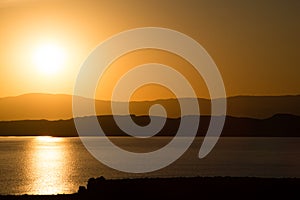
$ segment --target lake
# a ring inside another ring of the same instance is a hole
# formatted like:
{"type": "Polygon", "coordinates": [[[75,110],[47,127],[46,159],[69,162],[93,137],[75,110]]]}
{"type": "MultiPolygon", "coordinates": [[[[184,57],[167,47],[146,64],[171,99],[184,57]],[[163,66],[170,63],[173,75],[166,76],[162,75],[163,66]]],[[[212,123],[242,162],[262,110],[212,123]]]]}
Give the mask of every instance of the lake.
{"type": "MultiPolygon", "coordinates": [[[[81,142],[79,138],[34,137],[0,137],[0,194],[52,194],[73,193],[77,191],[80,185],[86,185],[88,178],[103,176],[107,178],[163,177],[202,176],[244,176],[267,177],[300,177],[300,138],[235,138],[231,137],[221,138],[210,154],[203,159],[198,159],[198,154],[203,138],[196,138],[194,142],[189,149],[182,157],[172,164],[164,169],[149,173],[143,174],[135,174],[119,172],[104,165],[90,155],[81,142]]],[[[136,138],[122,137],[109,138],[115,143],[126,149],[137,152],[144,152],[159,148],[168,143],[173,138],[167,137],[156,137],[140,142],[136,138]]]]}

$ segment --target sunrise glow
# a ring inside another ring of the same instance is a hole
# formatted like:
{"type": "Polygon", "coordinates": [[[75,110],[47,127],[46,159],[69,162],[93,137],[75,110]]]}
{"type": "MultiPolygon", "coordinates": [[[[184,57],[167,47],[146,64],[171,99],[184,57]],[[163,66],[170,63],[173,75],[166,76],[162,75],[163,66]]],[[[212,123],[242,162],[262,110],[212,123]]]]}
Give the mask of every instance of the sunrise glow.
{"type": "Polygon", "coordinates": [[[50,44],[42,44],[36,48],[36,49],[33,54],[33,61],[38,71],[39,72],[44,75],[54,75],[60,72],[63,67],[66,60],[66,54],[64,50],[61,46],[54,44],[48,43],[50,44]]]}

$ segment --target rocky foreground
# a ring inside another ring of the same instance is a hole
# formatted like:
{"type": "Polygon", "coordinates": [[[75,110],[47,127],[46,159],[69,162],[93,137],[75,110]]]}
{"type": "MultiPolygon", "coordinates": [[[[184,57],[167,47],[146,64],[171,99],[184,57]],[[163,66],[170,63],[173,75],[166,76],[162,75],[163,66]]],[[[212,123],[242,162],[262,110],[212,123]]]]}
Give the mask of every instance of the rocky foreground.
{"type": "Polygon", "coordinates": [[[206,177],[184,178],[154,178],[132,179],[107,180],[103,177],[89,179],[87,186],[80,186],[78,192],[74,194],[54,195],[42,195],[0,196],[0,199],[9,199],[7,200],[20,199],[55,200],[92,199],[174,199],[213,199],[217,198],[228,199],[260,199],[264,198],[268,199],[272,198],[281,199],[300,199],[300,178],[262,178],[240,177],[206,177]]]}

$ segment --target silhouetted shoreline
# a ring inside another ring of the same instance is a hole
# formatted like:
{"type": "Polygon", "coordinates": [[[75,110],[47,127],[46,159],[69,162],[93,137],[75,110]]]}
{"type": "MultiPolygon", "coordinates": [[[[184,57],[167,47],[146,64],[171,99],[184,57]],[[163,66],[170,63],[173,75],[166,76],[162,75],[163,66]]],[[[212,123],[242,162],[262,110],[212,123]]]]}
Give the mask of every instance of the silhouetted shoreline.
{"type": "MultiPolygon", "coordinates": [[[[300,137],[300,116],[285,114],[278,114],[266,119],[241,118],[237,117],[226,116],[225,124],[221,136],[234,137],[300,137]]],[[[60,120],[56,121],[38,120],[8,121],[0,121],[0,136],[42,136],[44,135],[58,137],[78,137],[77,131],[75,127],[74,120],[70,119],[71,120],[60,120]]],[[[126,116],[116,116],[109,115],[105,116],[98,116],[98,120],[101,125],[101,127],[107,136],[129,136],[121,130],[117,125],[114,118],[121,118],[126,116]]],[[[165,125],[155,136],[173,136],[176,134],[182,118],[167,118],[165,125]]],[[[211,116],[200,116],[200,122],[197,134],[197,136],[205,136],[207,131],[211,116]]],[[[149,116],[139,116],[131,115],[132,120],[139,125],[144,126],[150,122],[149,116]]],[[[91,118],[89,117],[76,118],[77,121],[87,122],[91,118]]],[[[193,118],[197,116],[184,116],[193,118]]]]}
{"type": "Polygon", "coordinates": [[[278,198],[287,199],[299,199],[300,195],[299,191],[300,185],[300,178],[266,178],[244,177],[211,177],[169,178],[149,178],[127,179],[106,180],[103,176],[98,178],[89,178],[87,186],[80,186],[78,192],[74,194],[52,195],[27,195],[13,196],[15,195],[0,196],[0,199],[14,200],[15,199],[49,199],[53,200],[76,199],[114,199],[118,198],[127,199],[195,199],[208,198],[212,199],[216,198],[245,199],[278,198]]]}

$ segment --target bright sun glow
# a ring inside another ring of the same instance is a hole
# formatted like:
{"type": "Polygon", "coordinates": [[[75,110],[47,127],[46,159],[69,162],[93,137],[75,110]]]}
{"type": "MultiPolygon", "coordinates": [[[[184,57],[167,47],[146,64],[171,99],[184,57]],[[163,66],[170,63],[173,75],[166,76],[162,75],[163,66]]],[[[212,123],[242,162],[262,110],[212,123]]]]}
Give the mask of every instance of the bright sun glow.
{"type": "Polygon", "coordinates": [[[44,136],[39,136],[35,138],[40,142],[50,143],[54,142],[58,142],[62,139],[58,137],[44,136]]]}
{"type": "Polygon", "coordinates": [[[52,44],[46,44],[39,46],[35,51],[33,57],[33,61],[39,71],[44,74],[48,75],[52,75],[58,73],[62,68],[64,64],[66,59],[66,55],[65,52],[62,47],[52,44]]]}

